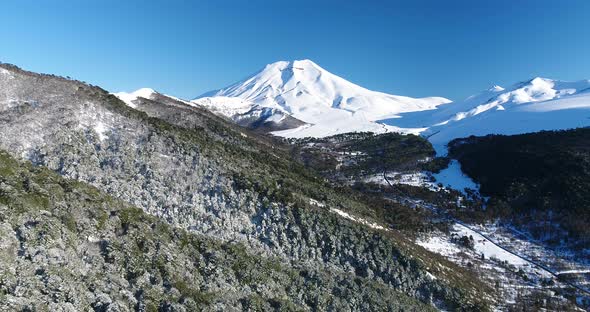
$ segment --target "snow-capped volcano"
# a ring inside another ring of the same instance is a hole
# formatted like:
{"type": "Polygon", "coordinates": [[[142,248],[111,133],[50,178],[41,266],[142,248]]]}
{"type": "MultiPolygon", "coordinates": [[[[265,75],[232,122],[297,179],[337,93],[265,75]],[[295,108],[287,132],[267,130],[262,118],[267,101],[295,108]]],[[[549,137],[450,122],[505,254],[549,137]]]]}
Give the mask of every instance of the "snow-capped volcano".
{"type": "Polygon", "coordinates": [[[397,128],[375,123],[376,120],[396,117],[399,113],[430,110],[450,101],[444,98],[436,97],[418,99],[372,91],[354,84],[327,71],[309,60],[287,62],[283,61],[267,65],[264,69],[244,80],[223,89],[209,92],[191,102],[204,106],[215,102],[218,107],[217,111],[235,119],[235,112],[244,108],[244,103],[249,103],[250,107],[255,106],[274,109],[302,121],[308,124],[298,128],[275,133],[284,136],[323,136],[352,131],[369,131],[380,132],[401,130],[397,128]]]}
{"type": "MultiPolygon", "coordinates": [[[[285,137],[322,137],[354,131],[419,133],[429,138],[439,153],[446,153],[445,145],[451,140],[472,135],[503,134],[513,134],[590,126],[590,80],[569,82],[537,77],[505,88],[495,85],[462,101],[451,102],[441,97],[434,97],[418,99],[372,91],[356,85],[330,73],[311,61],[278,62],[268,65],[261,71],[240,82],[223,89],[210,92],[189,102],[170,97],[187,105],[203,107],[217,114],[230,118],[240,125],[285,137]]],[[[116,93],[118,97],[134,108],[140,98],[150,99],[160,94],[148,88],[129,93],[116,93]]]]}

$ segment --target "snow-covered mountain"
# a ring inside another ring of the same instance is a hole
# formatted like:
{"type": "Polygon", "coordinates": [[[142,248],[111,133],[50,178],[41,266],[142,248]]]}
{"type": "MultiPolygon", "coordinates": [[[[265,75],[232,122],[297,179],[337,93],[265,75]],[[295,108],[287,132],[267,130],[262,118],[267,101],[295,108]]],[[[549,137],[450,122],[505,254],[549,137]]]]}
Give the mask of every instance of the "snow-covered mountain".
{"type": "Polygon", "coordinates": [[[204,108],[218,115],[229,117],[236,123],[242,126],[266,132],[277,131],[294,128],[306,125],[306,123],[294,118],[280,109],[268,107],[264,107],[236,97],[210,97],[201,99],[195,103],[180,99],[176,97],[160,93],[150,88],[142,88],[130,93],[124,92],[112,93],[116,96],[130,107],[135,108],[142,104],[142,99],[153,100],[157,100],[164,103],[169,103],[184,104],[193,107],[199,107],[204,108]]]}
{"type": "Polygon", "coordinates": [[[560,81],[537,77],[528,81],[516,84],[509,89],[505,89],[499,86],[495,86],[476,95],[470,97],[465,100],[446,107],[439,112],[435,117],[448,117],[440,124],[445,124],[471,117],[490,110],[504,110],[508,107],[517,106],[521,104],[546,101],[558,99],[573,95],[590,88],[590,81],[586,80],[574,82],[570,82],[560,81]]]}
{"type": "Polygon", "coordinates": [[[267,65],[264,69],[244,80],[223,89],[209,92],[192,101],[196,104],[208,107],[215,107],[214,111],[234,119],[244,118],[252,108],[273,108],[273,118],[280,119],[286,114],[307,124],[293,129],[277,132],[275,134],[289,137],[324,136],[353,131],[369,131],[378,132],[393,131],[418,132],[423,129],[404,129],[377,123],[376,120],[396,117],[401,113],[435,109],[439,105],[450,102],[446,99],[438,97],[423,98],[419,99],[376,92],[361,87],[332,74],[310,60],[288,62],[282,61],[267,65]]]}
{"type": "MultiPolygon", "coordinates": [[[[210,92],[189,102],[173,98],[191,106],[203,107],[219,115],[226,116],[242,126],[259,129],[284,137],[323,137],[341,133],[357,131],[414,133],[427,136],[440,154],[446,154],[446,144],[453,139],[475,135],[500,134],[513,134],[590,126],[590,80],[570,82],[537,77],[506,88],[495,86],[460,101],[452,102],[440,97],[418,99],[387,94],[368,90],[330,73],[310,60],[288,62],[278,62],[268,65],[261,71],[240,82],[223,89],[210,92]]],[[[151,89],[141,89],[131,93],[116,93],[118,97],[133,107],[139,98],[149,98],[159,94],[151,89]]]]}
{"type": "Polygon", "coordinates": [[[476,135],[499,134],[515,134],[548,130],[565,129],[590,126],[590,80],[584,80],[573,82],[560,81],[537,77],[527,81],[518,83],[508,88],[496,86],[461,101],[451,103],[433,111],[403,114],[402,118],[383,120],[384,123],[401,127],[415,127],[419,125],[428,128],[421,133],[428,137],[439,153],[446,153],[445,145],[452,139],[476,135]]]}
{"type": "Polygon", "coordinates": [[[256,129],[266,132],[278,131],[302,127],[309,124],[295,118],[280,108],[259,105],[247,100],[237,97],[215,96],[217,97],[206,97],[191,101],[191,104],[204,107],[217,114],[231,119],[238,124],[249,128],[256,129]]]}

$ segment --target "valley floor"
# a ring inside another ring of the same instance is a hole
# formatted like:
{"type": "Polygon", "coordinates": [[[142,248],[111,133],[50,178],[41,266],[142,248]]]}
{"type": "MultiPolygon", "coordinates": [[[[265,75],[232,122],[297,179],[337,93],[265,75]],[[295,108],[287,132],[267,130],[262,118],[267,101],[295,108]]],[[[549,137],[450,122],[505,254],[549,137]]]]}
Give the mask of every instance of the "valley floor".
{"type": "MultiPolygon", "coordinates": [[[[496,307],[499,311],[511,310],[527,301],[540,302],[539,308],[544,307],[551,311],[565,309],[568,299],[575,299],[577,305],[590,310],[590,263],[584,255],[564,248],[553,248],[533,239],[530,235],[509,224],[492,223],[478,224],[465,223],[450,216],[442,209],[421,200],[407,198],[395,199],[416,208],[423,208],[434,212],[449,224],[449,231],[436,230],[422,235],[416,239],[416,243],[430,251],[441,255],[453,262],[477,272],[497,290],[505,300],[496,307]]],[[[432,188],[433,182],[427,182],[424,187],[432,188]]]]}
{"type": "Polygon", "coordinates": [[[424,235],[417,240],[418,244],[433,252],[437,253],[458,264],[465,266],[482,273],[483,277],[493,283],[505,299],[506,306],[498,306],[502,310],[510,306],[517,305],[524,297],[534,295],[538,293],[547,293],[559,303],[558,294],[575,294],[579,305],[588,307],[589,298],[588,285],[588,272],[590,268],[590,264],[578,260],[570,253],[560,252],[529,240],[523,239],[512,232],[511,227],[496,224],[472,225],[455,222],[449,234],[438,231],[424,235]],[[458,241],[464,236],[473,238],[473,247],[464,246],[458,241]],[[561,277],[565,274],[578,277],[565,279],[561,277]]]}

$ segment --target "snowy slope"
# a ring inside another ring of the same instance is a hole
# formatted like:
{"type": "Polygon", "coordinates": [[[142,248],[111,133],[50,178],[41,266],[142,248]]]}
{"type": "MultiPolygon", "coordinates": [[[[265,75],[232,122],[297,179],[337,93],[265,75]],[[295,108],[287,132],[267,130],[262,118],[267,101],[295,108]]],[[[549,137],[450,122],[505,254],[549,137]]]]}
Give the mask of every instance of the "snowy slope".
{"type": "Polygon", "coordinates": [[[136,104],[135,102],[138,98],[142,98],[149,99],[157,93],[155,90],[148,88],[142,88],[130,93],[124,92],[113,93],[113,95],[117,96],[117,97],[131,107],[136,108],[136,104]]]}
{"type": "Polygon", "coordinates": [[[428,131],[435,131],[429,139],[439,153],[443,154],[446,150],[445,145],[453,139],[472,135],[479,136],[490,134],[503,134],[508,135],[535,132],[546,130],[552,130],[567,129],[590,126],[590,94],[581,94],[566,98],[540,102],[534,102],[506,107],[502,110],[495,110],[442,127],[434,127],[428,131]]]}
{"type": "Polygon", "coordinates": [[[250,101],[246,100],[236,97],[230,97],[221,96],[217,97],[206,97],[191,101],[193,103],[204,107],[217,114],[232,118],[233,116],[242,115],[248,113],[256,104],[250,101]]]}
{"type": "Polygon", "coordinates": [[[414,127],[421,126],[426,128],[422,133],[431,141],[439,154],[446,154],[445,145],[451,140],[472,135],[503,134],[515,134],[548,130],[565,129],[590,126],[590,80],[585,80],[574,82],[567,82],[541,78],[535,78],[525,82],[518,83],[506,89],[496,86],[470,97],[463,101],[451,103],[433,111],[402,114],[401,118],[382,120],[383,123],[400,127],[414,127]]]}
{"type": "Polygon", "coordinates": [[[206,108],[216,114],[227,117],[231,119],[238,124],[246,127],[255,129],[260,128],[266,132],[271,131],[278,131],[287,129],[296,128],[307,125],[306,123],[293,117],[282,109],[274,107],[268,107],[256,104],[250,101],[235,97],[215,96],[217,97],[206,97],[197,99],[190,102],[191,104],[206,108]]]}
{"type": "MultiPolygon", "coordinates": [[[[446,154],[446,144],[453,139],[475,135],[500,134],[516,134],[546,130],[565,129],[590,126],[590,80],[568,82],[548,79],[539,77],[507,87],[494,86],[464,100],[450,103],[446,99],[438,97],[417,99],[371,91],[347,81],[328,72],[310,60],[288,62],[279,62],[267,65],[263,70],[242,81],[223,89],[211,92],[191,101],[181,101],[187,105],[203,107],[234,120],[238,124],[252,128],[261,128],[266,132],[285,137],[321,137],[356,131],[368,131],[377,133],[394,132],[421,134],[427,137],[439,154],[446,154]]],[[[145,88],[131,93],[115,93],[119,98],[134,108],[137,98],[150,98],[158,94],[154,90],[145,88]]]]}
{"type": "Polygon", "coordinates": [[[471,97],[462,102],[451,105],[440,111],[436,116],[449,119],[441,121],[441,124],[457,121],[477,115],[490,110],[503,110],[507,107],[516,106],[520,104],[545,101],[563,98],[577,93],[590,87],[590,81],[566,82],[542,78],[537,77],[526,82],[516,84],[511,88],[507,90],[496,85],[492,88],[477,95],[471,97]]]}
{"type": "Polygon", "coordinates": [[[577,82],[565,82],[536,78],[528,82],[517,85],[509,91],[501,92],[486,102],[476,106],[469,110],[455,113],[450,119],[442,121],[441,124],[432,127],[424,134],[431,135],[429,139],[440,154],[446,151],[444,145],[453,139],[473,135],[479,136],[490,134],[515,134],[548,130],[566,129],[590,126],[590,93],[585,91],[590,85],[590,81],[586,80],[577,82]]]}
{"type": "Polygon", "coordinates": [[[308,124],[297,128],[274,133],[283,136],[295,137],[312,136],[323,136],[352,131],[370,131],[379,132],[394,131],[417,132],[424,129],[411,129],[405,130],[390,126],[375,123],[376,120],[396,117],[399,113],[428,110],[450,101],[436,97],[419,99],[376,92],[361,87],[330,73],[310,60],[288,62],[282,61],[267,65],[263,70],[242,81],[223,89],[207,93],[191,102],[201,105],[205,102],[216,102],[221,108],[217,110],[228,112],[238,110],[246,103],[276,109],[308,124]]]}
{"type": "Polygon", "coordinates": [[[135,108],[142,104],[141,99],[155,100],[159,100],[164,103],[170,100],[176,103],[181,103],[193,107],[200,107],[205,108],[218,115],[228,117],[241,126],[252,128],[259,128],[266,132],[271,131],[278,131],[291,128],[296,128],[305,125],[305,123],[292,117],[279,109],[263,107],[248,101],[239,98],[225,97],[212,97],[202,98],[196,101],[191,102],[172,96],[160,93],[150,88],[143,88],[130,93],[124,92],[112,93],[130,107],[135,108]]]}
{"type": "Polygon", "coordinates": [[[138,100],[142,99],[153,100],[161,100],[162,98],[181,103],[194,107],[196,106],[195,104],[185,100],[169,95],[158,92],[150,88],[142,88],[130,93],[124,92],[111,93],[113,94],[129,106],[137,109],[138,100]]]}

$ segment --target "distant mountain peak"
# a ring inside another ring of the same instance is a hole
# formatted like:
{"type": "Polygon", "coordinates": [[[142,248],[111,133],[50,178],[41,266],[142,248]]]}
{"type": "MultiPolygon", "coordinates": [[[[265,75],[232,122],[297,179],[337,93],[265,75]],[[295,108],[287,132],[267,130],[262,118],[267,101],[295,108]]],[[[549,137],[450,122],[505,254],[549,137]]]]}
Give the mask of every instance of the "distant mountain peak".
{"type": "Polygon", "coordinates": [[[505,90],[506,89],[498,85],[494,85],[487,89],[489,90],[486,91],[496,92],[500,92],[505,90]]]}
{"type": "Polygon", "coordinates": [[[294,69],[303,70],[311,68],[321,68],[316,63],[311,60],[307,59],[302,59],[304,60],[281,61],[279,61],[266,65],[265,68],[276,68],[280,70],[290,69],[294,69]]]}
{"type": "MultiPolygon", "coordinates": [[[[398,113],[428,110],[450,101],[441,97],[421,98],[414,98],[387,94],[366,89],[331,73],[309,59],[289,61],[279,61],[266,65],[263,69],[247,78],[225,88],[207,93],[192,101],[197,103],[208,97],[238,98],[260,107],[264,107],[283,112],[308,124],[297,131],[279,134],[291,136],[324,136],[351,131],[372,131],[379,132],[400,130],[394,127],[390,127],[376,123],[377,120],[396,117],[398,113]]],[[[228,101],[229,105],[242,105],[241,101],[228,101]]]]}
{"type": "Polygon", "coordinates": [[[552,82],[554,81],[553,79],[545,78],[537,76],[529,80],[529,83],[533,84],[542,83],[552,82]]]}

